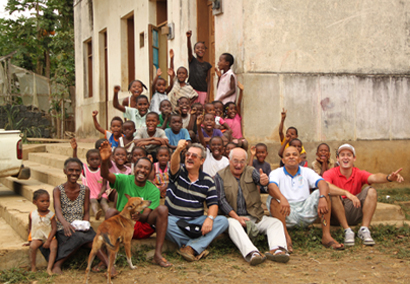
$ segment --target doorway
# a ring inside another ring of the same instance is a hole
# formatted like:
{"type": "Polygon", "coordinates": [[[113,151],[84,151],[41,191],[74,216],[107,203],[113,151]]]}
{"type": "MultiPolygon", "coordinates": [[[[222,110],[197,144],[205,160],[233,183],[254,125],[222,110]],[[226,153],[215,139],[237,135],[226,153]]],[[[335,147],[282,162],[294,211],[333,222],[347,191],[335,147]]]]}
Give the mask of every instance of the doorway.
{"type": "Polygon", "coordinates": [[[212,1],[206,0],[197,0],[197,41],[203,41],[208,48],[206,54],[205,52],[204,60],[210,63],[212,66],[210,73],[210,78],[211,82],[210,87],[210,94],[209,98],[211,102],[214,100],[214,89],[215,67],[215,24],[214,17],[212,13],[212,1]]]}

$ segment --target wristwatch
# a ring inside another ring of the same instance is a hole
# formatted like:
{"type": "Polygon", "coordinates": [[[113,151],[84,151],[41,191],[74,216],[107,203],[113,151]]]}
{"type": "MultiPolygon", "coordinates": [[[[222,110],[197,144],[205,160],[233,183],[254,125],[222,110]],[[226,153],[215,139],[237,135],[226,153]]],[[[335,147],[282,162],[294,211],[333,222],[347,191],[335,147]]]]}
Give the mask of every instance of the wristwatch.
{"type": "Polygon", "coordinates": [[[207,218],[211,219],[213,222],[215,218],[211,215],[208,215],[207,218]]]}
{"type": "Polygon", "coordinates": [[[321,195],[320,194],[319,199],[322,198],[326,198],[326,196],[325,195],[321,195]]]}

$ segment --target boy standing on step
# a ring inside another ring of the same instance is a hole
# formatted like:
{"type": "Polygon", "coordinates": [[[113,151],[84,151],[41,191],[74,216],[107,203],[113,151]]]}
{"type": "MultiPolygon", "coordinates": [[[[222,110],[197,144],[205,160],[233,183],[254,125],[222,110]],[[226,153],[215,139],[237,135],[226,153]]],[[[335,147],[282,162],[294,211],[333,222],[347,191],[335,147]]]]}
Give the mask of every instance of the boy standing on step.
{"type": "Polygon", "coordinates": [[[345,231],[345,238],[344,242],[345,246],[354,246],[355,242],[355,234],[349,226],[356,225],[362,220],[362,225],[358,232],[359,239],[362,239],[364,245],[374,245],[375,243],[371,236],[369,226],[377,205],[377,191],[370,185],[376,183],[383,183],[396,181],[400,183],[405,179],[399,174],[402,168],[388,175],[380,173],[372,174],[366,171],[353,167],[356,160],[356,155],[354,147],[349,144],[343,144],[338,148],[337,155],[337,160],[340,166],[330,169],[323,174],[323,178],[329,183],[332,205],[332,215],[331,224],[341,224],[345,231]],[[362,186],[366,184],[369,185],[363,189],[362,186]]]}

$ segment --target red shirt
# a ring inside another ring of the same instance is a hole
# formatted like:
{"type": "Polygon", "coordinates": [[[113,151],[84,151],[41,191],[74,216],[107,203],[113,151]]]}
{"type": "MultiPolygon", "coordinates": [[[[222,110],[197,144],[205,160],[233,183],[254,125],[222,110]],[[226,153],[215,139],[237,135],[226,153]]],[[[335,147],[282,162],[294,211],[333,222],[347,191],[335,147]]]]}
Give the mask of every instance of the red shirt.
{"type": "Polygon", "coordinates": [[[368,177],[373,174],[366,171],[353,167],[351,176],[347,179],[344,175],[342,175],[340,171],[340,167],[336,167],[326,171],[323,175],[323,178],[328,182],[340,188],[348,191],[354,195],[360,194],[363,184],[368,184],[368,177]]]}

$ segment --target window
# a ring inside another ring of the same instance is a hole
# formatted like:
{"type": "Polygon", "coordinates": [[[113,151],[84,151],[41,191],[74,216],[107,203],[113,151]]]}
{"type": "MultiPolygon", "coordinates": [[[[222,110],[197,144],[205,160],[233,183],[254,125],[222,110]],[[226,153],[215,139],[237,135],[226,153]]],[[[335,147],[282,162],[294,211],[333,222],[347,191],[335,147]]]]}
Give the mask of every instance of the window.
{"type": "Polygon", "coordinates": [[[86,55],[86,85],[86,91],[84,94],[84,98],[89,98],[93,96],[93,68],[92,49],[92,40],[90,40],[85,43],[86,55]]]}

